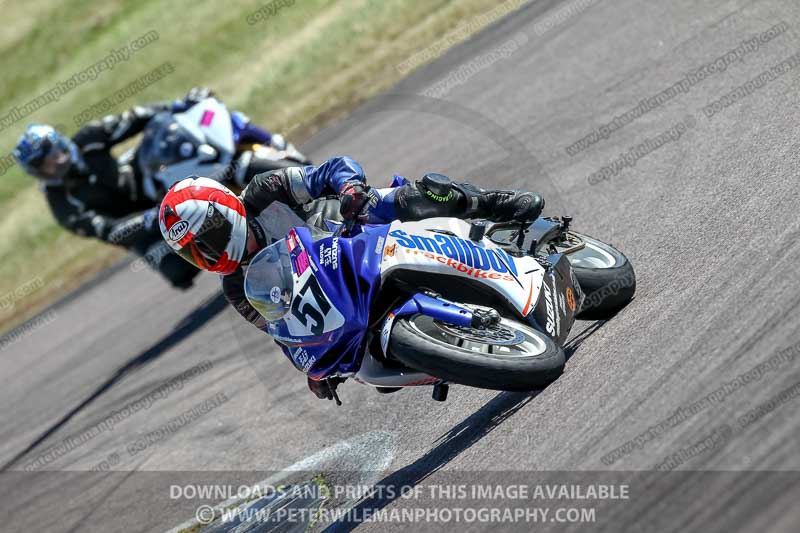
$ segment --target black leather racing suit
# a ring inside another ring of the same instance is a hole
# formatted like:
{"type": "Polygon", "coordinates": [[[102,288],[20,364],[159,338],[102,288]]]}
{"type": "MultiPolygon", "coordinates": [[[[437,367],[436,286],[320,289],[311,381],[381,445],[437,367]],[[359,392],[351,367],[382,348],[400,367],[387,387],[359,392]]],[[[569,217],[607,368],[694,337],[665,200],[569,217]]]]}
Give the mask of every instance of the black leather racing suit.
{"type": "Polygon", "coordinates": [[[140,255],[154,268],[158,270],[175,286],[187,287],[199,271],[172,253],[161,237],[157,219],[158,204],[145,197],[142,187],[142,176],[134,161],[119,161],[111,153],[112,148],[140,133],[155,114],[172,108],[173,103],[165,102],[135,107],[119,115],[112,115],[85,125],[71,138],[81,153],[82,161],[74,165],[62,180],[39,180],[44,194],[56,221],[66,229],[82,236],[92,237],[133,250],[140,255]]]}

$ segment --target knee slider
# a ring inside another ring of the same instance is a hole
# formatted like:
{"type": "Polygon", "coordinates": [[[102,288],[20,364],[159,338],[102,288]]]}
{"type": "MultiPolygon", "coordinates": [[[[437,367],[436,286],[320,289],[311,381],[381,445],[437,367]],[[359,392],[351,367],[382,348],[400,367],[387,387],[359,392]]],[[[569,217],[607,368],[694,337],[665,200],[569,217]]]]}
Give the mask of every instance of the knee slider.
{"type": "Polygon", "coordinates": [[[420,180],[416,182],[417,189],[429,200],[440,203],[446,203],[452,200],[453,196],[453,182],[446,176],[436,173],[427,173],[420,180]]]}
{"type": "Polygon", "coordinates": [[[446,195],[448,198],[444,200],[438,201],[434,199],[422,190],[418,183],[415,185],[408,184],[398,188],[394,201],[396,214],[401,220],[417,220],[445,216],[455,216],[458,212],[458,200],[459,194],[452,190],[446,195]]]}

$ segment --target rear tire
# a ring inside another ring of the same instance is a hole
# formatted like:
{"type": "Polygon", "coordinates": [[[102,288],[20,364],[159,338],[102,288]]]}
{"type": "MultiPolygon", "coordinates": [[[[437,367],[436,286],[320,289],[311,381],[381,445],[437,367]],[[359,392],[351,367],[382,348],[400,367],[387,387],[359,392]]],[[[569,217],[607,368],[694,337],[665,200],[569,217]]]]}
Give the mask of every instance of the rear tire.
{"type": "Polygon", "coordinates": [[[389,356],[414,369],[453,383],[494,390],[532,390],[541,388],[553,382],[561,375],[565,362],[563,350],[548,336],[522,323],[504,319],[501,324],[531,338],[530,345],[537,347],[528,355],[523,354],[503,355],[502,351],[510,348],[502,345],[492,345],[494,353],[478,352],[448,342],[447,333],[437,337],[434,329],[431,334],[417,325],[421,317],[429,327],[432,320],[421,315],[396,320],[392,331],[388,347],[389,356]]]}
{"type": "Polygon", "coordinates": [[[628,304],[633,299],[636,288],[636,279],[633,267],[629,260],[617,249],[605,243],[583,235],[577,234],[587,245],[587,250],[601,250],[603,258],[608,263],[601,266],[602,260],[597,260],[598,267],[592,269],[592,257],[586,258],[587,252],[581,257],[582,251],[567,255],[571,263],[576,277],[585,296],[585,300],[576,318],[584,320],[605,320],[611,318],[628,304]]]}

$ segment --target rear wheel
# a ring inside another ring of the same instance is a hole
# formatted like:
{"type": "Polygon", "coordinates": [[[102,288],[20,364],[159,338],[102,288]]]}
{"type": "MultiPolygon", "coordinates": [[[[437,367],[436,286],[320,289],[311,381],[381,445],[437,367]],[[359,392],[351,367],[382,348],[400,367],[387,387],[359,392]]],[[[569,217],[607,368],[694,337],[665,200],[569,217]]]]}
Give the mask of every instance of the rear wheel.
{"type": "Polygon", "coordinates": [[[636,287],[636,279],[632,265],[622,253],[612,246],[587,236],[570,232],[569,236],[585,243],[582,248],[567,254],[576,277],[586,297],[577,318],[587,320],[601,320],[610,318],[627,305],[633,298],[636,287]]]}
{"type": "Polygon", "coordinates": [[[543,387],[557,379],[563,370],[565,359],[563,351],[551,338],[527,325],[513,320],[503,319],[497,325],[484,329],[466,328],[443,323],[430,317],[419,314],[397,320],[393,328],[388,347],[389,355],[414,369],[451,382],[475,387],[498,390],[530,390],[543,387]]]}

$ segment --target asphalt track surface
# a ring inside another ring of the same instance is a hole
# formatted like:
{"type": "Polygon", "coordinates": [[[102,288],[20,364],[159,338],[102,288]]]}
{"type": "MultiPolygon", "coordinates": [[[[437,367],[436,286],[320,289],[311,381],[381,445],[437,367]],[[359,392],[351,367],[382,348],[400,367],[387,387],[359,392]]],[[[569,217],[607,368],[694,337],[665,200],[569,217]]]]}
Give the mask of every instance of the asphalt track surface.
{"type": "MultiPolygon", "coordinates": [[[[488,186],[531,188],[547,196],[547,214],[570,213],[577,228],[615,244],[632,259],[638,278],[637,298],[610,322],[578,322],[565,375],[539,394],[500,393],[453,386],[447,403],[432,402],[428,388],[383,395],[353,383],[340,387],[343,407],[317,400],[269,340],[246,324],[218,297],[218,281],[209,274],[188,294],[175,293],[153,274],[125,263],[47,313],[46,324],[5,347],[0,358],[0,458],[7,468],[0,478],[2,531],[165,531],[191,519],[199,500],[171,498],[169,486],[193,483],[255,483],[294,465],[301,481],[323,471],[333,482],[417,484],[519,479],[532,483],[603,480],[631,483],[628,502],[599,502],[595,524],[362,524],[358,530],[565,530],[797,531],[799,526],[800,418],[796,394],[767,403],[800,380],[797,357],[800,319],[798,200],[800,72],[793,69],[708,118],[701,109],[799,50],[800,4],[786,0],[618,1],[578,2],[570,16],[553,18],[568,3],[535,2],[497,23],[321,133],[303,147],[317,161],[342,153],[361,160],[373,184],[388,182],[393,171],[411,177],[433,170],[488,186]],[[572,157],[564,149],[597,127],[675,83],[685,75],[783,21],[786,30],[753,51],[572,157]],[[589,184],[589,176],[632,147],[680,123],[691,125],[684,133],[599,183],[589,184]],[[95,427],[116,411],[143,397],[153,401],[54,460],[42,459],[43,451],[95,427]],[[608,454],[715,391],[721,391],[692,413],[611,458],[608,454]],[[422,94],[460,69],[466,69],[444,95],[422,94]],[[644,474],[678,452],[673,474],[644,474]],[[165,433],[160,427],[195,407],[178,431],[165,433]],[[168,379],[180,385],[157,397],[153,391],[168,379]],[[131,444],[149,432],[157,436],[145,447],[131,444]],[[183,372],[206,361],[196,375],[180,378],[183,372]],[[757,419],[747,413],[765,404],[757,419]],[[680,453],[703,440],[708,445],[680,453]],[[25,472],[34,463],[45,472],[25,472]],[[114,472],[80,473],[108,467],[114,472]]],[[[386,510],[414,505],[409,498],[372,499],[386,510]]],[[[331,530],[350,530],[352,525],[334,524],[331,530]]],[[[273,530],[275,524],[246,530],[273,530]]]]}

